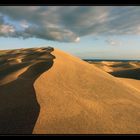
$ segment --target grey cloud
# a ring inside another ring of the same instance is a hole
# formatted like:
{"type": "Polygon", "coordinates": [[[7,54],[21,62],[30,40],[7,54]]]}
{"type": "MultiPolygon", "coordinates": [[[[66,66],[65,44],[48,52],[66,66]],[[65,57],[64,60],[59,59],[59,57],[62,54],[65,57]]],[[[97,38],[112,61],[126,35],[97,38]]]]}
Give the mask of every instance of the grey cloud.
{"type": "Polygon", "coordinates": [[[29,37],[34,37],[44,39],[52,40],[56,40],[62,42],[60,41],[71,42],[75,42],[75,40],[77,37],[74,33],[68,30],[61,29],[57,28],[42,28],[30,27],[32,28],[27,28],[24,33],[23,37],[26,37],[24,38],[31,36],[29,37]]]}
{"type": "Polygon", "coordinates": [[[4,16],[0,15],[0,26],[3,22],[3,17],[4,16]]]}
{"type": "Polygon", "coordinates": [[[50,40],[62,42],[77,42],[77,38],[78,38],[74,33],[68,30],[61,29],[57,28],[43,28],[43,27],[41,28],[33,26],[34,27],[27,28],[23,31],[17,31],[10,35],[13,37],[20,37],[24,39],[29,38],[33,38],[31,37],[37,38],[50,40]]]}
{"type": "MultiPolygon", "coordinates": [[[[63,42],[73,42],[77,40],[77,38],[88,35],[104,36],[117,35],[140,34],[140,24],[139,26],[140,20],[139,16],[140,14],[140,6],[47,6],[0,6],[0,15],[5,16],[9,17],[9,25],[14,27],[15,32],[11,32],[7,36],[17,37],[21,37],[25,38],[34,37],[38,38],[51,40],[63,42]],[[23,30],[17,30],[15,25],[11,25],[10,20],[21,24],[21,20],[29,23],[29,26],[23,26],[23,30]]],[[[4,23],[1,16],[0,17],[0,24],[4,23]]]]}

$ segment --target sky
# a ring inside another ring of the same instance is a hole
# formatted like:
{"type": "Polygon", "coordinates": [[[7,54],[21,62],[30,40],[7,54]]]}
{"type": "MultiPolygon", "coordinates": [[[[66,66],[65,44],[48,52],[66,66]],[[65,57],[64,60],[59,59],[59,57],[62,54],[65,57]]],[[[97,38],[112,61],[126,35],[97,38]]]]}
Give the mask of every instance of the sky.
{"type": "Polygon", "coordinates": [[[92,59],[96,58],[101,59],[140,59],[140,6],[0,6],[0,50],[9,49],[25,48],[38,47],[42,47],[51,46],[62,50],[84,59],[92,59]]]}

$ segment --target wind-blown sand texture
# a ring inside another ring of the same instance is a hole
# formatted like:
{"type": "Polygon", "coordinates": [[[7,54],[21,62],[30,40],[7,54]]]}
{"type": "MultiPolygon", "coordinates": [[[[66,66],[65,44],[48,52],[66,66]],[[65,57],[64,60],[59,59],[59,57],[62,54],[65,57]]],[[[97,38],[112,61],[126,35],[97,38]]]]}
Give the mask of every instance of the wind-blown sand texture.
{"type": "MultiPolygon", "coordinates": [[[[7,63],[3,56],[3,61],[1,61],[0,72],[0,134],[6,133],[32,134],[105,134],[115,134],[140,133],[140,92],[120,79],[113,76],[95,66],[81,60],[80,59],[65,53],[56,49],[46,49],[40,48],[38,49],[23,49],[20,55],[19,54],[21,61],[15,61],[9,64],[10,59],[7,63]],[[9,81],[8,76],[11,77],[12,73],[14,76],[9,81]]],[[[14,58],[18,58],[18,56],[14,56],[14,58]]]]}
{"type": "Polygon", "coordinates": [[[116,78],[97,68],[79,59],[74,57],[55,49],[52,53],[56,58],[53,67],[47,72],[46,72],[39,77],[34,84],[38,101],[41,107],[40,113],[35,127],[33,133],[48,133],[54,134],[63,133],[61,134],[68,133],[72,134],[90,133],[94,134],[99,133],[140,133],[140,119],[139,121],[140,115],[139,111],[140,109],[140,100],[139,95],[136,90],[126,85],[122,82],[116,78]]]}

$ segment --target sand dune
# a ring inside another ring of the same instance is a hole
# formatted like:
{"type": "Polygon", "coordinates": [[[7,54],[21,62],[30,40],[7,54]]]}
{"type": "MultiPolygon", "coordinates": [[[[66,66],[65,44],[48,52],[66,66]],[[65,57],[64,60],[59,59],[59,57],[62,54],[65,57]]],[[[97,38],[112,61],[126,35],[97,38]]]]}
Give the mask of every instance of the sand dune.
{"type": "Polygon", "coordinates": [[[34,85],[36,92],[37,100],[40,105],[40,112],[33,133],[36,134],[63,134],[67,133],[72,134],[90,133],[94,134],[99,133],[140,133],[140,112],[139,114],[140,107],[140,103],[139,92],[118,79],[110,75],[96,67],[85,62],[79,59],[69,55],[65,53],[55,49],[52,53],[56,58],[54,61],[54,65],[48,71],[44,73],[35,81],[34,85]]]}
{"type": "Polygon", "coordinates": [[[114,72],[126,70],[130,70],[138,68],[140,68],[140,63],[138,62],[134,62],[136,61],[132,62],[131,61],[129,62],[125,62],[119,61],[121,62],[107,61],[100,61],[98,62],[91,62],[91,64],[93,64],[103,70],[110,73],[110,72],[114,72]]]}
{"type": "Polygon", "coordinates": [[[127,85],[136,90],[139,92],[140,90],[140,79],[139,75],[140,71],[140,62],[138,61],[127,61],[129,62],[123,61],[118,62],[114,61],[115,62],[111,61],[100,61],[98,62],[90,62],[90,63],[111,74],[119,79],[127,85]]]}
{"type": "MultiPolygon", "coordinates": [[[[20,63],[9,65],[9,68],[5,67],[1,70],[0,77],[0,81],[3,85],[0,85],[0,134],[31,134],[35,125],[37,119],[39,114],[40,108],[40,106],[37,101],[35,91],[33,85],[34,82],[43,72],[48,70],[53,64],[53,62],[54,56],[49,53],[54,50],[47,50],[47,48],[44,54],[43,53],[44,56],[39,55],[38,57],[31,58],[26,60],[26,62],[20,63]],[[2,83],[5,79],[6,83],[2,83]],[[20,69],[20,73],[19,75],[19,71],[20,69]]],[[[33,53],[37,56],[38,55],[38,51],[37,51],[33,53]]],[[[13,56],[17,57],[13,51],[14,55],[13,56]]],[[[27,57],[25,58],[29,57],[31,56],[25,56],[27,57]]],[[[28,50],[27,51],[29,54],[28,50]]]]}
{"type": "MultiPolygon", "coordinates": [[[[31,48],[29,49],[3,51],[1,56],[0,67],[0,134],[77,134],[109,134],[114,133],[118,134],[135,133],[140,133],[140,91],[135,88],[121,79],[113,76],[98,68],[94,65],[92,65],[80,59],[53,48],[31,48]]],[[[107,63],[103,62],[103,64],[111,68],[116,63],[107,63]]],[[[134,84],[138,86],[138,82],[134,84]]]]}

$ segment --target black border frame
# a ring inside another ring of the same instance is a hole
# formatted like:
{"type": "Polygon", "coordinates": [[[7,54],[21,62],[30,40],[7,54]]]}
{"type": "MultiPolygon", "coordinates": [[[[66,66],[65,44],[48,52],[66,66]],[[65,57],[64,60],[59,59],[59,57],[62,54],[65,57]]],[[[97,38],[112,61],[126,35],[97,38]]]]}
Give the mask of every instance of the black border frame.
{"type": "MultiPolygon", "coordinates": [[[[73,0],[74,1],[70,0],[0,0],[0,6],[95,6],[93,5],[98,6],[140,6],[140,1],[136,0],[123,1],[123,0],[105,0],[73,0]]],[[[36,137],[45,136],[49,137],[52,136],[92,136],[96,137],[97,136],[140,136],[140,134],[24,134],[18,135],[20,134],[0,134],[0,136],[38,136],[36,137]]]]}
{"type": "Polygon", "coordinates": [[[72,6],[79,5],[88,6],[92,5],[103,6],[135,6],[140,5],[140,1],[136,0],[0,0],[0,4],[1,6],[12,5],[10,6],[15,5],[26,5],[24,6],[32,5],[36,6],[43,5],[41,6],[46,5],[52,6],[50,5],[63,6],[61,5],[66,6],[72,6]]]}

